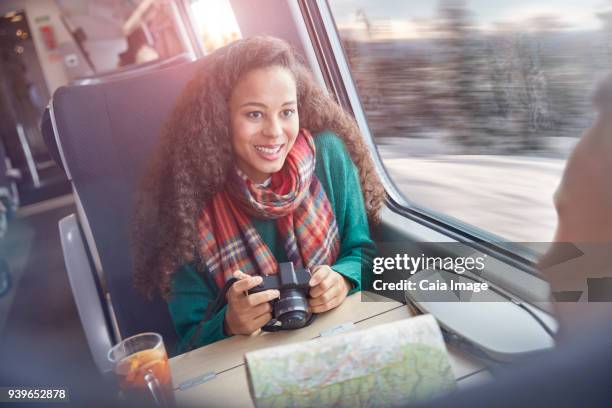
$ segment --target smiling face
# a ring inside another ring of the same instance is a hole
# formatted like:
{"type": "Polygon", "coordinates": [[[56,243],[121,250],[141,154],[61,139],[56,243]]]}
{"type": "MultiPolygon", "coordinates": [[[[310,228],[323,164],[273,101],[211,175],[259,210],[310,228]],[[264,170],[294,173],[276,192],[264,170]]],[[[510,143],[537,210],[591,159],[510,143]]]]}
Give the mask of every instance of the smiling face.
{"type": "Polygon", "coordinates": [[[297,107],[297,94],[295,81],[291,72],[282,67],[275,66],[249,71],[233,89],[229,102],[233,151],[237,166],[254,182],[261,183],[274,173],[281,169],[288,153],[291,149],[296,139],[299,129],[299,123],[297,107]]]}

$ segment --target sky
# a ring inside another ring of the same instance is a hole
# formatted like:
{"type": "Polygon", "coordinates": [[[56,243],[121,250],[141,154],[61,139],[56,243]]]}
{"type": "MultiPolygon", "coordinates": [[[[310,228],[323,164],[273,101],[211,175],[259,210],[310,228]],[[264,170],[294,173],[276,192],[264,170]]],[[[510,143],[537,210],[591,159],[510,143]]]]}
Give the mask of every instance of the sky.
{"type": "MultiPolygon", "coordinates": [[[[482,29],[491,29],[498,27],[497,23],[511,24],[528,29],[524,24],[534,17],[549,16],[556,17],[568,30],[595,30],[600,29],[602,25],[601,20],[597,17],[597,13],[612,11],[612,0],[466,0],[467,7],[472,13],[472,19],[475,24],[482,29]]],[[[363,29],[364,23],[359,21],[355,14],[358,9],[363,9],[371,23],[375,24],[384,21],[391,29],[393,36],[402,37],[418,36],[415,32],[427,25],[431,18],[437,16],[440,1],[436,0],[328,0],[335,19],[340,29],[363,29]]]]}

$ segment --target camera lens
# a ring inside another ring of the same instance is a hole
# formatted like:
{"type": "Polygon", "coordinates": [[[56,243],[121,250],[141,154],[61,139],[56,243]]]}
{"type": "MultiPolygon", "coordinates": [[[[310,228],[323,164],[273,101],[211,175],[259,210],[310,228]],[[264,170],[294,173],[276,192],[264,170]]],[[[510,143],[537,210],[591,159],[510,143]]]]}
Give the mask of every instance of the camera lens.
{"type": "Polygon", "coordinates": [[[304,326],[310,317],[310,313],[308,311],[308,303],[305,295],[300,291],[296,289],[289,289],[285,291],[282,291],[280,297],[274,304],[274,312],[276,320],[280,321],[283,329],[296,329],[304,326]]]}

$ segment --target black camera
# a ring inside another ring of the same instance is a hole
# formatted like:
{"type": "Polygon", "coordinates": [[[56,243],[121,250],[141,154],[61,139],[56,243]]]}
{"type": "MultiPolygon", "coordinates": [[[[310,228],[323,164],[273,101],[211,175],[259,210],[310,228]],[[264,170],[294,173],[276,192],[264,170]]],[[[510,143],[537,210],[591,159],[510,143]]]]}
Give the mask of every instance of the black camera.
{"type": "Polygon", "coordinates": [[[313,316],[308,309],[308,295],[310,287],[308,283],[311,277],[310,270],[303,268],[295,269],[292,262],[279,263],[279,273],[274,275],[262,276],[263,280],[261,284],[251,289],[248,293],[256,293],[271,289],[275,289],[280,291],[280,297],[272,301],[273,311],[273,319],[264,326],[261,330],[268,331],[272,331],[301,328],[307,325],[311,322],[313,316]]]}

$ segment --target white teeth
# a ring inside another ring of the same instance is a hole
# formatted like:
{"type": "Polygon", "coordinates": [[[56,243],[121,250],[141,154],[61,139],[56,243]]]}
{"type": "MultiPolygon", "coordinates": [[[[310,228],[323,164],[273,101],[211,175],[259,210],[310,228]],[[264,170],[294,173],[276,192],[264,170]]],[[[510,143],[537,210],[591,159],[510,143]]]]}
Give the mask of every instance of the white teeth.
{"type": "Polygon", "coordinates": [[[282,146],[283,145],[277,145],[276,147],[272,148],[260,146],[255,146],[256,149],[261,152],[265,154],[274,154],[279,152],[282,146]]]}

